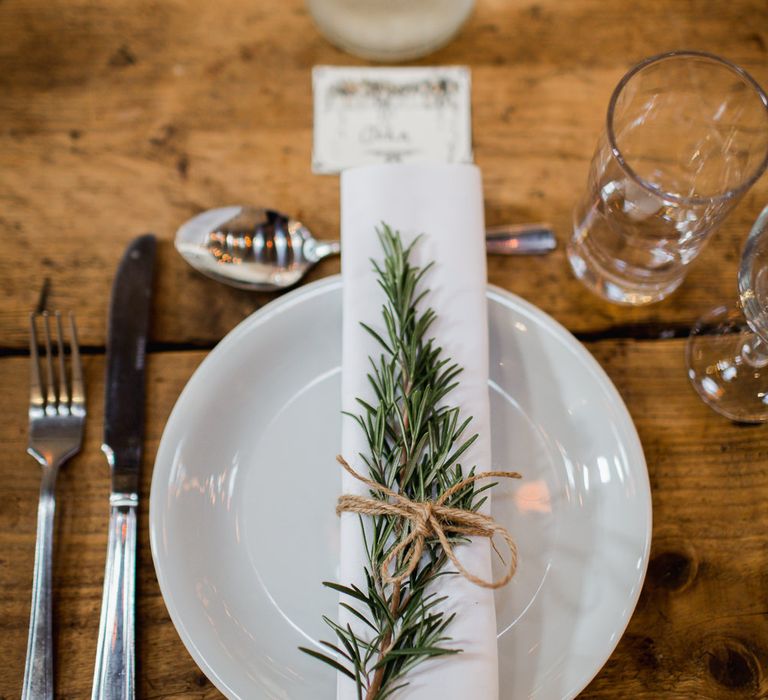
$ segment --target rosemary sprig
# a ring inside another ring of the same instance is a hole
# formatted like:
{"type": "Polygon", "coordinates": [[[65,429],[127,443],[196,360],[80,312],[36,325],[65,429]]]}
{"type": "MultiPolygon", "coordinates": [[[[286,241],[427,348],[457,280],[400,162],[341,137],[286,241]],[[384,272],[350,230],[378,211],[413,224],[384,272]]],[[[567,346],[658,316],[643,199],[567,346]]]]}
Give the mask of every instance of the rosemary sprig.
{"type": "MultiPolygon", "coordinates": [[[[462,438],[472,418],[461,419],[459,408],[443,405],[443,400],[456,385],[461,368],[444,355],[428,332],[437,316],[432,309],[418,310],[429,291],[422,284],[431,264],[420,268],[410,263],[410,255],[419,238],[404,247],[399,234],[384,224],[377,230],[384,254],[382,263],[371,261],[386,300],[382,307],[383,328],[361,324],[380,346],[380,356],[370,358],[371,371],[367,375],[376,400],[374,405],[358,398],[361,414],[346,413],[358,423],[366,438],[368,451],[359,455],[369,472],[370,479],[415,501],[433,501],[475,470],[464,476],[459,460],[478,435],[462,438]]],[[[447,615],[439,608],[445,597],[438,596],[433,585],[445,572],[446,557],[437,539],[428,539],[420,563],[405,581],[386,584],[381,580],[380,569],[390,551],[410,534],[412,523],[394,515],[369,516],[369,527],[361,520],[368,561],[365,571],[366,589],[329,582],[323,584],[342,594],[341,605],[364,625],[365,637],[325,616],[324,620],[335,634],[335,643],[321,642],[332,654],[306,648],[300,649],[343,673],[356,683],[359,700],[383,700],[407,685],[406,674],[424,660],[461,652],[447,645],[451,638],[446,634],[454,615],[447,615]]],[[[487,498],[480,493],[494,484],[477,488],[471,483],[451,496],[445,505],[475,512],[487,498]]],[[[395,562],[395,572],[402,569],[410,550],[406,547],[395,562]]],[[[370,490],[371,498],[384,498],[381,493],[370,490]]]]}

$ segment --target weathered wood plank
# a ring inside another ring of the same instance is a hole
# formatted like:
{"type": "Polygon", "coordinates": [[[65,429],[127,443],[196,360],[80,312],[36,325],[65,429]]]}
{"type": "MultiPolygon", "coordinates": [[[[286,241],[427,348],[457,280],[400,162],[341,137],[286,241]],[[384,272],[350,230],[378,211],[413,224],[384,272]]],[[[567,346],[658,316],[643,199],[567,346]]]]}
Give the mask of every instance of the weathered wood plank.
{"type": "MultiPolygon", "coordinates": [[[[768,675],[768,512],[764,506],[768,489],[768,450],[762,427],[738,427],[720,418],[698,401],[684,374],[682,340],[642,342],[602,341],[588,346],[610,374],[630,408],[646,452],[654,497],[654,541],[648,578],[636,612],[617,650],[584,695],[590,698],[675,698],[764,697],[768,675]]],[[[85,358],[90,404],[85,450],[62,471],[58,490],[59,512],[57,531],[55,589],[58,653],[57,698],[86,698],[92,677],[106,542],[108,471],[100,451],[104,359],[93,356],[85,358]]],[[[34,543],[38,469],[24,453],[27,432],[24,423],[27,363],[25,358],[0,358],[0,412],[6,419],[0,429],[0,477],[4,485],[0,508],[0,647],[0,697],[18,698],[25,652],[34,543]]],[[[140,524],[139,605],[140,698],[220,697],[187,654],[170,621],[157,586],[148,544],[147,510],[152,460],[166,419],[181,388],[202,359],[203,352],[153,353],[149,361],[147,436],[140,524]]]]}
{"type": "MultiPolygon", "coordinates": [[[[135,235],[152,229],[162,240],[153,336],[156,341],[211,344],[268,297],[231,290],[198,277],[169,245],[178,224],[205,208],[239,202],[265,203],[298,216],[320,235],[335,236],[338,226],[338,178],[310,173],[312,115],[310,69],[315,63],[360,63],[329,45],[317,34],[300,0],[273,3],[239,0],[167,2],[5,0],[0,5],[0,164],[0,239],[5,243],[0,261],[0,346],[16,348],[26,344],[26,317],[46,276],[52,279],[52,304],[78,310],[85,344],[104,345],[106,306],[112,276],[123,247],[135,235]]],[[[476,160],[483,170],[488,223],[551,220],[563,244],[568,236],[573,206],[585,184],[588,163],[613,86],[630,64],[647,55],[677,47],[711,49],[745,65],[764,83],[768,78],[768,6],[758,0],[718,3],[684,0],[645,2],[483,0],[458,40],[420,63],[469,64],[473,72],[473,117],[476,160]]],[[[571,277],[562,250],[544,260],[491,259],[490,281],[530,298],[574,331],[596,334],[618,326],[688,327],[701,312],[733,295],[740,242],[768,195],[764,180],[744,200],[694,268],[686,285],[670,299],[651,308],[628,310],[601,302],[571,277]]],[[[315,278],[338,271],[338,261],[326,261],[311,275],[315,278]]]]}

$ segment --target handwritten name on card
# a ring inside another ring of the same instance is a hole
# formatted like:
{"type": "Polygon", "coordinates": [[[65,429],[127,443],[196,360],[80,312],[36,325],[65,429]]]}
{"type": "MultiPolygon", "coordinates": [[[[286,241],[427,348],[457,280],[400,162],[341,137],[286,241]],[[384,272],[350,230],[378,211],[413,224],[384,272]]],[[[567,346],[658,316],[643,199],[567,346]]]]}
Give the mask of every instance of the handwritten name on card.
{"type": "Polygon", "coordinates": [[[313,70],[314,118],[313,171],[317,173],[336,173],[347,167],[380,162],[471,162],[470,71],[465,67],[443,67],[359,68],[317,66],[313,70]]]}

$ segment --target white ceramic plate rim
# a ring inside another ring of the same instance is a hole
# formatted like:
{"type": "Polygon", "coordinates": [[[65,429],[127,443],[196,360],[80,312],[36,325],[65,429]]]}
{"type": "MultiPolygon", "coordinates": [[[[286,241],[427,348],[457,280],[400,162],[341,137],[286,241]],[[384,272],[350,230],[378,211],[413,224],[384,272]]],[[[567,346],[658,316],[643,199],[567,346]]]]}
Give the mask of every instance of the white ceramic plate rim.
{"type": "MultiPolygon", "coordinates": [[[[590,370],[598,385],[620,409],[622,428],[634,443],[632,451],[638,462],[636,466],[639,486],[637,497],[646,500],[646,527],[639,581],[644,582],[648,566],[652,534],[652,503],[647,466],[639,437],[626,405],[615,386],[596,359],[567,329],[533,304],[512,293],[489,283],[487,287],[487,297],[517,310],[540,323],[542,328],[578,356],[590,370]]],[[[246,318],[224,337],[200,364],[181,392],[167,421],[158,449],[158,455],[162,452],[164,442],[169,439],[169,427],[174,423],[187,394],[193,392],[197,384],[204,383],[218,356],[250,330],[252,325],[266,322],[271,317],[298,303],[325,293],[342,284],[341,275],[333,275],[298,288],[270,302],[246,318]]],[[[159,524],[162,502],[156,495],[161,487],[157,461],[154,466],[150,497],[149,531],[152,556],[161,593],[172,621],[184,645],[196,663],[219,691],[232,700],[243,700],[212,667],[187,630],[182,615],[174,603],[173,592],[164,568],[161,554],[159,524]]],[[[575,697],[592,681],[610,657],[622,638],[638,602],[643,586],[637,585],[631,603],[617,628],[620,632],[602,655],[595,655],[596,661],[583,675],[582,682],[575,684],[565,697],[575,697]]]]}

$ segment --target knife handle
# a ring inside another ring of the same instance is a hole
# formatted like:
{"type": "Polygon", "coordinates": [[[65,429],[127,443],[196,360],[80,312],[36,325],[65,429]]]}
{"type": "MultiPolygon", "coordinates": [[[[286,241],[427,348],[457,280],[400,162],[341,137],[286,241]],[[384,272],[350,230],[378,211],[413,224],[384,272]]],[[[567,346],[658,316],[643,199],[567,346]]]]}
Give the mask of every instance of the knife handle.
{"type": "Polygon", "coordinates": [[[135,576],[137,519],[136,515],[137,499],[129,495],[117,500],[113,495],[110,518],[107,557],[92,696],[92,700],[133,700],[135,696],[135,576]]]}

